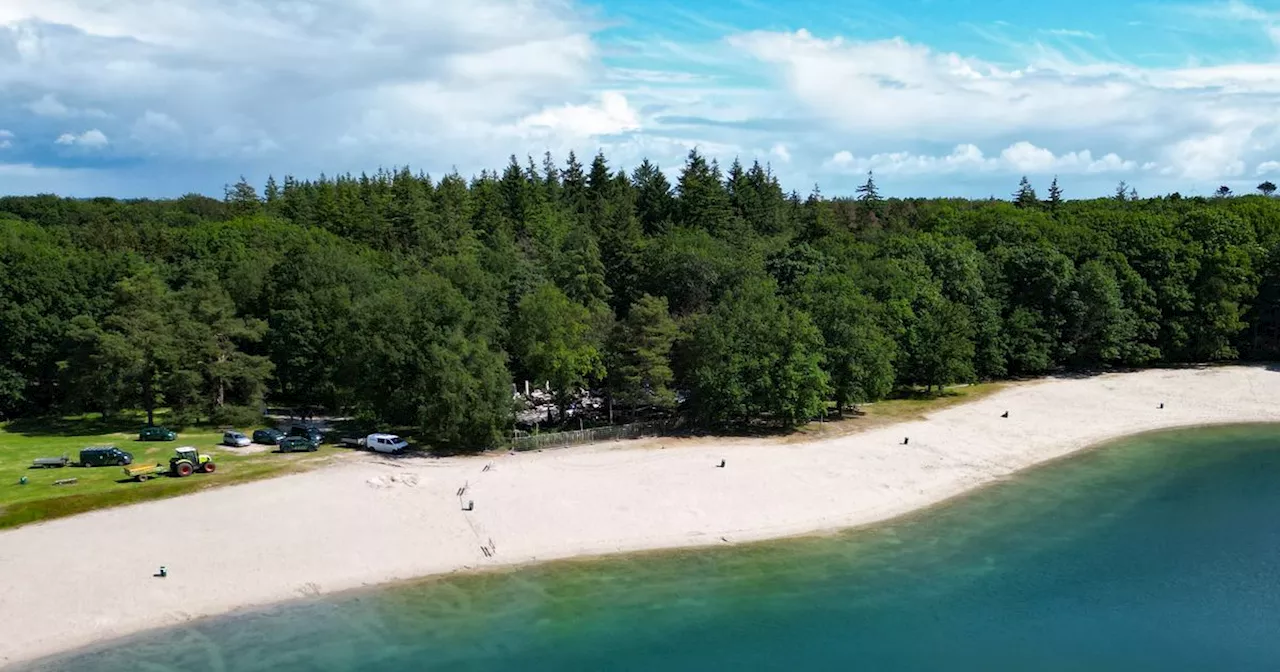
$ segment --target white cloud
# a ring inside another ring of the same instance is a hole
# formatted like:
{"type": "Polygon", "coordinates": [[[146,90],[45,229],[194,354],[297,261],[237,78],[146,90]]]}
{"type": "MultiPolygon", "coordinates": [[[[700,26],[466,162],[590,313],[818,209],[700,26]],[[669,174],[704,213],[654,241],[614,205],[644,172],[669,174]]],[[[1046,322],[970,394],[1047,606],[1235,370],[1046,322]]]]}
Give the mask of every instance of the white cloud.
{"type": "Polygon", "coordinates": [[[0,129],[0,149],[4,149],[12,146],[12,140],[15,136],[11,131],[4,129],[0,129]]]}
{"type": "MultiPolygon", "coordinates": [[[[1218,183],[1280,154],[1280,62],[1146,69],[1107,56],[1104,37],[1066,28],[1025,31],[1065,50],[1008,40],[998,62],[897,39],[870,41],[818,37],[806,31],[739,33],[713,43],[678,43],[664,34],[645,41],[595,35],[602,23],[581,0],[238,0],[230,5],[202,0],[0,0],[0,72],[0,85],[20,117],[3,123],[23,137],[47,137],[51,118],[88,132],[58,138],[64,146],[110,147],[110,156],[177,160],[210,178],[192,188],[215,192],[240,173],[263,180],[267,171],[304,176],[410,163],[438,175],[456,165],[464,174],[503,164],[509,154],[577,151],[583,158],[604,147],[613,168],[634,166],[644,156],[673,171],[692,146],[726,164],[735,156],[770,162],[788,188],[840,180],[865,168],[920,178],[915,188],[934,193],[927,176],[965,171],[999,180],[1004,173],[1106,175],[1139,171],[1149,192],[1165,184],[1186,191],[1188,181],[1218,183]]],[[[1272,14],[1236,0],[1213,11],[1259,34],[1280,24],[1272,14]]]]}
{"type": "MultiPolygon", "coordinates": [[[[893,170],[925,172],[947,168],[959,161],[979,166],[968,156],[932,156],[914,150],[922,145],[965,141],[1006,146],[998,161],[1009,170],[1074,172],[1088,175],[1143,169],[1176,181],[1214,181],[1242,175],[1244,167],[1280,150],[1280,128],[1273,111],[1280,103],[1280,62],[1156,69],[1080,57],[1073,59],[1040,44],[1027,45],[1021,67],[1006,66],[897,39],[876,41],[819,38],[802,29],[795,32],[750,32],[728,37],[728,44],[771,68],[778,82],[827,134],[869,142],[861,162],[875,158],[893,170]],[[1056,155],[1042,148],[1065,140],[1104,149],[1097,155],[1085,151],[1056,155]]],[[[1229,11],[1248,13],[1249,6],[1234,2],[1229,11]]]]}
{"type": "Polygon", "coordinates": [[[588,104],[578,105],[568,104],[554,108],[549,108],[520,120],[516,125],[521,129],[537,132],[548,131],[578,136],[599,136],[638,130],[642,127],[637,112],[631,107],[623,94],[613,91],[607,91],[602,94],[598,105],[588,104]]]}
{"type": "Polygon", "coordinates": [[[1052,29],[1045,31],[1049,34],[1064,37],[1070,37],[1090,39],[1098,39],[1097,35],[1091,32],[1087,31],[1072,29],[1052,29]]]}
{"type": "Polygon", "coordinates": [[[70,133],[65,133],[61,135],[55,140],[55,144],[64,145],[76,145],[91,148],[99,148],[108,144],[108,138],[104,133],[97,129],[92,129],[78,135],[70,133]]]}
{"type": "Polygon", "coordinates": [[[53,94],[46,94],[38,99],[30,102],[24,107],[37,116],[57,118],[84,117],[104,118],[108,116],[104,111],[92,108],[80,109],[75,109],[64,104],[53,94]]]}
{"type": "Polygon", "coordinates": [[[52,94],[47,94],[37,100],[27,104],[27,108],[36,115],[51,117],[64,117],[70,115],[70,110],[63,104],[52,94]]]}
{"type": "Polygon", "coordinates": [[[133,124],[130,136],[142,142],[148,142],[153,140],[170,138],[182,134],[182,128],[180,124],[167,114],[147,109],[133,124]]]}
{"type": "Polygon", "coordinates": [[[925,155],[902,152],[879,153],[864,157],[858,157],[848,150],[839,151],[824,163],[826,167],[847,173],[864,173],[870,171],[890,175],[932,175],[956,173],[961,171],[1018,174],[1095,174],[1129,172],[1137,167],[1136,163],[1111,153],[1095,159],[1088,150],[1056,155],[1051,151],[1023,141],[1005,148],[997,156],[989,157],[974,144],[959,145],[950,154],[942,156],[925,155]]]}
{"type": "Polygon", "coordinates": [[[936,141],[953,140],[960,132],[987,138],[1017,129],[1069,130],[1130,121],[1158,111],[1157,101],[1145,99],[1132,82],[1029,66],[1015,71],[953,53],[941,53],[898,39],[870,42],[820,39],[801,29],[794,33],[753,32],[730,38],[731,44],[776,67],[784,85],[813,111],[846,131],[912,134],[936,141]]]}
{"type": "Polygon", "coordinates": [[[1161,171],[1165,174],[1198,180],[1213,180],[1217,178],[1234,178],[1245,174],[1245,163],[1241,158],[1249,139],[1249,134],[1247,130],[1199,135],[1179,141],[1165,151],[1167,166],[1161,171]]]}
{"type": "MultiPolygon", "coordinates": [[[[118,123],[98,125],[118,151],[169,154],[187,161],[252,156],[289,165],[304,173],[402,162],[427,155],[463,165],[484,164],[515,149],[493,133],[537,112],[586,100],[597,53],[587,22],[568,0],[355,0],[339,3],[326,0],[238,0],[235,7],[199,0],[85,2],[81,0],[3,0],[0,4],[0,53],[13,52],[16,58],[0,68],[0,91],[32,91],[30,111],[47,116],[87,116],[85,110],[106,109],[118,123]],[[173,141],[179,127],[186,143],[159,141],[160,134],[173,141]],[[353,147],[338,142],[345,135],[359,140],[353,147]],[[164,114],[169,123],[147,113],[164,114]]],[[[605,107],[606,122],[625,126],[626,117],[609,117],[618,110],[605,107]]],[[[562,125],[553,132],[582,132],[562,125]]]]}
{"type": "Polygon", "coordinates": [[[789,163],[793,160],[790,151],[786,145],[782,143],[776,143],[770,150],[769,154],[778,159],[783,163],[789,163]]]}
{"type": "Polygon", "coordinates": [[[1271,160],[1260,163],[1255,170],[1255,175],[1260,176],[1272,174],[1280,170],[1280,162],[1271,160]]]}

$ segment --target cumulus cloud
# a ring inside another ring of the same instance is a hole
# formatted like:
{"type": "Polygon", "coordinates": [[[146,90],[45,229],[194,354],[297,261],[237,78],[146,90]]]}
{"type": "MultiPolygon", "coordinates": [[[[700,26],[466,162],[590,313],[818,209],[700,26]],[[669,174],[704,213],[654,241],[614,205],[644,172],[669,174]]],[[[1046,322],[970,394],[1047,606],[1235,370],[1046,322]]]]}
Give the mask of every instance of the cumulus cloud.
{"type": "Polygon", "coordinates": [[[607,91],[602,94],[598,104],[566,105],[547,109],[524,118],[517,123],[517,127],[534,132],[548,131],[583,136],[599,136],[638,130],[642,127],[637,112],[631,107],[623,94],[613,91],[607,91]]]}
{"type": "Polygon", "coordinates": [[[1270,160],[1262,163],[1257,166],[1255,171],[1255,175],[1260,176],[1272,174],[1280,170],[1280,162],[1270,160]]]}
{"type": "Polygon", "coordinates": [[[848,173],[864,173],[870,171],[892,175],[933,175],[961,172],[994,172],[1036,174],[1096,174],[1129,172],[1137,168],[1137,164],[1111,153],[1095,159],[1089,150],[1075,151],[1056,156],[1052,151],[1023,141],[1005,148],[996,156],[988,156],[974,144],[957,145],[950,154],[939,156],[900,152],[880,153],[860,158],[847,150],[839,151],[824,163],[829,168],[848,173]]]}
{"type": "Polygon", "coordinates": [[[0,149],[4,149],[12,146],[12,140],[15,136],[11,131],[4,129],[0,129],[0,149]]]}
{"type": "Polygon", "coordinates": [[[33,113],[40,116],[57,117],[64,117],[70,115],[70,110],[63,104],[52,94],[47,94],[39,99],[27,104],[27,108],[33,113]]]}
{"type": "MultiPolygon", "coordinates": [[[[898,39],[867,41],[817,37],[805,30],[790,32],[755,31],[732,36],[727,41],[770,68],[779,84],[834,133],[876,140],[875,152],[864,152],[863,161],[876,156],[891,165],[944,168],[962,159],[977,167],[971,157],[931,156],[892,148],[896,144],[908,149],[920,143],[953,143],[962,138],[979,143],[1011,143],[999,158],[999,166],[1030,172],[1053,169],[1065,172],[1098,173],[1144,169],[1172,180],[1210,181],[1241,176],[1245,167],[1280,149],[1280,128],[1272,112],[1280,102],[1280,63],[1248,63],[1207,67],[1145,68],[1102,60],[1073,60],[1041,44],[1027,49],[1021,67],[1011,67],[898,39]],[[1056,142],[1067,139],[1105,149],[1099,156],[1084,152],[1056,156],[1015,142],[1027,138],[1056,142]]],[[[1243,17],[1257,11],[1238,1],[1227,8],[1243,17]]]]}
{"type": "MultiPolygon", "coordinates": [[[[602,25],[580,0],[236,0],[234,7],[205,0],[0,0],[0,88],[18,116],[4,125],[24,138],[52,137],[69,128],[94,130],[57,138],[64,147],[110,148],[110,152],[80,152],[75,159],[136,157],[167,165],[201,166],[209,182],[189,187],[213,192],[241,173],[263,180],[267,172],[313,175],[410,163],[437,174],[456,165],[464,173],[502,164],[510,154],[605,150],[616,169],[648,158],[676,170],[692,146],[714,158],[769,161],[789,187],[821,183],[867,169],[918,177],[964,170],[998,179],[1002,173],[1058,173],[1095,176],[1130,173],[1186,191],[1186,181],[1219,183],[1265,165],[1280,149],[1280,61],[1172,68],[1141,67],[1105,57],[1107,38],[1060,26],[1025,32],[1065,48],[1067,55],[1040,43],[1011,44],[999,60],[943,51],[902,39],[860,40],[784,31],[723,32],[719,40],[695,44],[660,37],[636,43],[596,31],[602,25]]],[[[1213,15],[1261,33],[1279,24],[1273,14],[1236,0],[1214,10],[1213,15]]]]}
{"type": "Polygon", "coordinates": [[[72,145],[90,148],[100,148],[107,145],[109,141],[106,135],[98,129],[92,129],[78,135],[70,133],[65,133],[61,135],[55,140],[55,144],[71,146],[72,145]]]}
{"type": "Polygon", "coordinates": [[[328,0],[240,0],[233,8],[200,0],[85,2],[81,0],[6,0],[0,4],[0,53],[11,52],[17,59],[0,69],[0,91],[30,93],[30,113],[47,117],[76,117],[76,109],[108,109],[119,125],[102,125],[100,131],[120,140],[117,150],[166,151],[158,136],[181,128],[190,142],[172,144],[172,156],[185,160],[272,155],[316,173],[329,161],[406,162],[431,149],[454,161],[488,153],[494,129],[556,105],[585,103],[595,49],[587,23],[565,0],[355,0],[339,3],[328,0]],[[352,157],[342,137],[358,138],[359,157],[352,157]]]}

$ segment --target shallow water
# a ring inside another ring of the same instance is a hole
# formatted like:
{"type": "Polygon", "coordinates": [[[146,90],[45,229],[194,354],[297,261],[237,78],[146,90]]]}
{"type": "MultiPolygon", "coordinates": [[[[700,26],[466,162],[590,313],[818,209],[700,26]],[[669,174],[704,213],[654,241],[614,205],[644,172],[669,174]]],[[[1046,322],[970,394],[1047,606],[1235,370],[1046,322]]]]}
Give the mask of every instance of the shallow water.
{"type": "Polygon", "coordinates": [[[1181,431],[1136,437],[1041,468],[933,510],[881,527],[829,537],[728,548],[559,563],[509,572],[457,577],[299,603],[144,635],[36,665],[28,669],[105,672],[143,670],[221,671],[368,670],[548,670],[993,670],[1280,670],[1280,426],[1249,426],[1181,431]]]}

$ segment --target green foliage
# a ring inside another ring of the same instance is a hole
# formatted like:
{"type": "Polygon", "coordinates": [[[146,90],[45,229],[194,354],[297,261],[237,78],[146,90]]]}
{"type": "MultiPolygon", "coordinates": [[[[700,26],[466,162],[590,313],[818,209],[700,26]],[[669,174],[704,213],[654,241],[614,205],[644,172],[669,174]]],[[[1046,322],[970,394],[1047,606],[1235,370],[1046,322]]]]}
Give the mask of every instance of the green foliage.
{"type": "Polygon", "coordinates": [[[675,407],[675,392],[670,388],[674,378],[670,363],[671,352],[679,331],[677,324],[670,316],[667,299],[645,294],[633,305],[626,319],[618,323],[614,331],[610,348],[609,385],[615,399],[631,407],[650,406],[662,409],[670,409],[675,407]]]}
{"type": "Polygon", "coordinates": [[[356,379],[352,394],[355,405],[373,417],[401,426],[417,427],[439,445],[458,450],[471,450],[495,446],[510,423],[510,378],[505,365],[505,357],[486,332],[488,322],[476,319],[469,301],[445,279],[429,272],[402,278],[376,293],[358,298],[352,309],[362,337],[353,343],[356,379]]]}
{"type": "Polygon", "coordinates": [[[973,364],[974,346],[972,338],[973,328],[968,312],[965,308],[935,293],[926,292],[913,305],[913,316],[906,331],[900,373],[906,382],[925,386],[927,390],[954,383],[971,381],[974,377],[973,364]]]}
{"type": "Polygon", "coordinates": [[[556,399],[562,420],[565,416],[568,406],[581,388],[587,386],[590,380],[604,377],[603,359],[599,347],[592,336],[591,313],[586,307],[576,303],[553,285],[545,284],[523,298],[518,306],[515,333],[516,352],[524,370],[536,381],[548,383],[556,399]]]}
{"type": "Polygon", "coordinates": [[[805,309],[811,314],[823,338],[823,366],[828,375],[837,409],[841,413],[846,406],[883,399],[892,391],[895,376],[894,361],[897,355],[897,346],[882,326],[879,307],[857,287],[853,279],[846,275],[827,275],[809,278],[800,292],[805,309]]]}
{"type": "Polygon", "coordinates": [[[1132,185],[1118,184],[1113,198],[1068,202],[1055,178],[1043,203],[1025,178],[1010,202],[884,198],[872,174],[850,199],[785,191],[767,166],[733,160],[722,173],[716,160],[691,150],[674,186],[657,166],[645,160],[628,173],[598,152],[586,166],[571,154],[564,163],[512,156],[502,170],[434,178],[402,168],[371,174],[269,179],[261,192],[242,178],[217,199],[196,195],[157,201],[0,197],[0,418],[55,412],[120,414],[167,409],[168,420],[246,423],[266,404],[315,406],[392,426],[417,428],[442,448],[469,450],[498,445],[512,424],[511,382],[550,383],[563,419],[583,388],[606,395],[625,417],[672,410],[703,422],[796,424],[825,411],[884,398],[892,389],[1114,366],[1280,358],[1280,204],[1269,181],[1258,185],[1259,195],[1212,198],[1157,197],[1139,200],[1132,185]]]}
{"type": "MultiPolygon", "coordinates": [[[[1033,208],[1038,207],[1040,203],[1035,191],[1031,185],[1027,177],[1022,176],[1019,186],[1013,197],[1014,205],[1020,208],[1033,208]]],[[[1056,179],[1054,185],[1056,186],[1056,179]]]]}
{"type": "Polygon", "coordinates": [[[686,377],[695,414],[707,423],[747,422],[758,417],[785,426],[797,425],[822,413],[830,390],[828,374],[822,369],[822,336],[807,314],[786,305],[776,293],[776,283],[767,279],[752,279],[728,293],[714,311],[691,321],[686,377]]]}

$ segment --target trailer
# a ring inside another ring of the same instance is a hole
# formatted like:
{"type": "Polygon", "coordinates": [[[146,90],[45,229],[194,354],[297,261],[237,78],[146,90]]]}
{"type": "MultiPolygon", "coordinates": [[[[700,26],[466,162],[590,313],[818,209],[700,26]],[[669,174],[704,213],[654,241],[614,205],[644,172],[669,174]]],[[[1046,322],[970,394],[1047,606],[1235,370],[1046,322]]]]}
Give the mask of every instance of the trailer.
{"type": "Polygon", "coordinates": [[[60,468],[65,467],[71,462],[68,454],[58,458],[37,458],[33,460],[32,466],[43,468],[60,468]]]}

